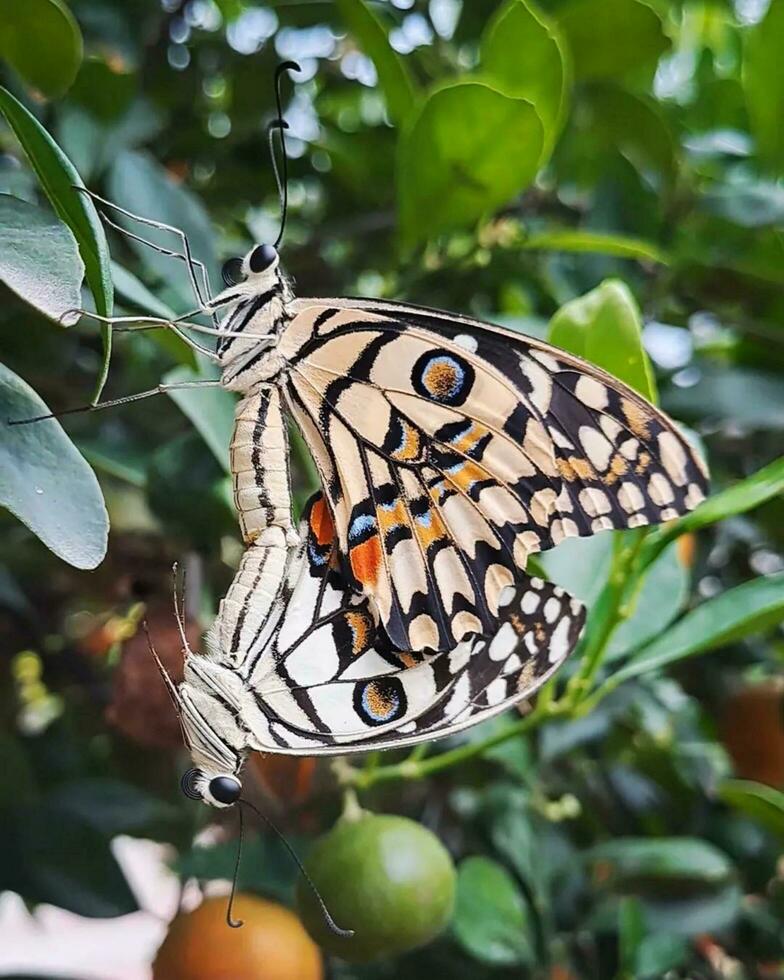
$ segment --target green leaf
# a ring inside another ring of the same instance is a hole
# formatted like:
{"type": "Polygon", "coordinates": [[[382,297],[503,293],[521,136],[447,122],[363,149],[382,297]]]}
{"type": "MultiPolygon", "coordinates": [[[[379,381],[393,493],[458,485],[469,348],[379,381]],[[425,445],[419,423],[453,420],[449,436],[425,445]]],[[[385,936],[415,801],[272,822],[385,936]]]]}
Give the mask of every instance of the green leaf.
{"type": "Polygon", "coordinates": [[[119,779],[83,778],[70,780],[54,788],[47,796],[48,805],[109,837],[119,834],[134,834],[139,836],[176,821],[179,814],[178,809],[119,779]]]}
{"type": "Polygon", "coordinates": [[[535,961],[527,906],[523,895],[514,880],[500,864],[484,857],[470,857],[463,861],[458,868],[456,904],[453,922],[453,931],[460,944],[478,960],[497,966],[530,965],[535,961]]]}
{"type": "Polygon", "coordinates": [[[602,137],[605,145],[623,154],[640,174],[646,177],[657,174],[665,185],[671,185],[677,176],[679,148],[669,124],[656,100],[629,92],[615,84],[592,84],[585,94],[585,107],[591,132],[602,137]]]}
{"type": "MultiPolygon", "coordinates": [[[[109,253],[104,231],[93,204],[85,194],[73,188],[84,186],[79,175],[69,160],[47,132],[25,107],[6,90],[0,86],[0,107],[27,155],[49,200],[57,213],[74,233],[85,268],[85,273],[98,313],[107,316],[112,314],[113,294],[109,253]]],[[[111,352],[111,330],[107,327],[102,327],[104,357],[93,400],[97,402],[106,380],[111,352]]]]}
{"type": "Polygon", "coordinates": [[[690,573],[678,557],[677,546],[673,545],[661,555],[649,569],[634,602],[634,608],[629,618],[623,621],[613,634],[605,654],[606,662],[617,661],[627,653],[643,646],[664,630],[682,610],[688,600],[690,588],[690,573]]]}
{"type": "Polygon", "coordinates": [[[414,81],[404,61],[390,45],[385,28],[375,14],[363,0],[337,0],[337,6],[346,25],[363,51],[373,62],[377,72],[379,85],[385,97],[390,118],[398,125],[402,125],[412,114],[417,94],[414,81]]]}
{"type": "Polygon", "coordinates": [[[748,636],[766,631],[784,620],[784,573],[754,580],[729,590],[705,602],[690,612],[646,647],[636,653],[631,660],[613,675],[607,683],[613,688],[626,680],[663,667],[678,661],[737,641],[748,636]]]}
{"type": "Polygon", "coordinates": [[[603,885],[626,894],[642,894],[653,889],[657,881],[674,886],[681,893],[698,891],[724,885],[733,875],[733,866],[726,856],[711,844],[696,838],[676,837],[652,839],[645,838],[619,837],[593,847],[586,853],[586,858],[594,867],[595,875],[603,885]]]}
{"type": "MultiPolygon", "coordinates": [[[[127,150],[118,155],[109,172],[109,196],[113,202],[141,216],[148,217],[179,229],[187,235],[193,256],[205,263],[209,273],[216,269],[215,234],[203,204],[190,190],[174,181],[170,174],[148,154],[127,150]]],[[[190,284],[185,263],[158,253],[143,243],[129,240],[128,244],[137,254],[146,267],[174,292],[173,303],[179,300],[180,308],[191,309],[198,305],[190,284]]],[[[116,216],[119,223],[134,233],[158,245],[174,251],[182,251],[181,239],[172,233],[142,225],[120,216],[116,216]]],[[[201,278],[197,271],[200,286],[201,278]]]]}
{"type": "Polygon", "coordinates": [[[778,836],[784,838],[784,792],[764,784],[748,780],[730,779],[723,782],[718,789],[718,796],[730,806],[741,811],[765,826],[778,836]]]}
{"type": "Polygon", "coordinates": [[[784,457],[780,457],[753,475],[710,497],[690,513],[669,524],[664,528],[651,534],[645,543],[642,563],[647,566],[672,541],[686,533],[693,532],[730,517],[747,512],[784,493],[784,457]]]}
{"type": "MultiPolygon", "coordinates": [[[[211,450],[222,467],[230,473],[230,443],[233,432],[236,398],[232,393],[217,387],[206,387],[201,389],[197,388],[175,390],[168,392],[169,396],[190,420],[211,450]]],[[[187,382],[204,380],[209,376],[202,372],[198,372],[183,365],[168,372],[162,380],[166,383],[187,382]]]]}
{"type": "Polygon", "coordinates": [[[532,3],[522,0],[512,0],[503,5],[489,23],[481,39],[480,64],[482,75],[505,95],[528,100],[535,107],[545,131],[543,158],[549,154],[561,130],[567,109],[571,84],[571,66],[567,47],[555,23],[547,17],[532,3]]]}
{"type": "Polygon", "coordinates": [[[427,98],[420,111],[401,136],[397,176],[402,243],[410,245],[445,230],[468,225],[506,202],[530,183],[535,176],[543,142],[543,129],[533,105],[523,100],[509,98],[480,82],[458,81],[435,90],[427,98]]]}
{"type": "MultiPolygon", "coordinates": [[[[138,311],[167,319],[175,319],[176,313],[156,296],[133,274],[128,270],[113,261],[111,267],[115,291],[119,297],[138,311]]],[[[170,329],[162,328],[149,331],[147,335],[153,339],[163,349],[182,364],[195,370],[198,366],[196,352],[182,340],[170,329]]]]}
{"type": "Polygon", "coordinates": [[[48,414],[48,408],[32,388],[5,366],[0,365],[0,424],[4,428],[0,444],[0,503],[33,531],[51,551],[75,567],[85,569],[95,568],[105,556],[108,531],[108,518],[101,491],[94,474],[55,418],[26,425],[8,426],[8,420],[29,418],[48,414]]]}
{"type": "Polygon", "coordinates": [[[0,279],[25,301],[50,318],[59,321],[67,311],[78,309],[81,303],[81,285],[84,273],[84,265],[78,251],[76,242],[69,228],[50,212],[8,195],[0,194],[0,279]]]}
{"type": "Polygon", "coordinates": [[[781,125],[781,111],[784,104],[784,75],[781,64],[781,39],[784,34],[784,8],[781,3],[771,2],[766,15],[759,23],[747,29],[743,51],[742,81],[753,135],[755,139],[760,160],[775,174],[784,174],[784,132],[781,125]]]}
{"type": "Polygon", "coordinates": [[[606,280],[590,292],[567,303],[550,320],[548,336],[549,342],[582,357],[603,368],[638,391],[650,401],[655,402],[657,397],[654,375],[642,342],[642,320],[636,301],[627,286],[619,280],[606,280]]]}
{"type": "Polygon", "coordinates": [[[581,80],[612,77],[619,78],[629,75],[644,76],[646,80],[652,77],[657,61],[670,43],[664,32],[660,17],[650,5],[640,0],[572,0],[558,9],[558,22],[571,50],[576,78],[581,80]]]}
{"type": "Polygon", "coordinates": [[[641,940],[635,954],[633,969],[631,973],[637,980],[659,980],[684,962],[688,956],[690,951],[686,939],[682,936],[665,933],[654,933],[644,936],[641,940]]]}
{"type": "Polygon", "coordinates": [[[82,60],[83,42],[78,24],[65,3],[60,0],[0,0],[0,55],[8,61],[27,84],[49,98],[56,98],[64,94],[74,82],[82,60]]]}
{"type": "Polygon", "coordinates": [[[547,231],[535,233],[527,237],[523,243],[524,249],[600,254],[668,265],[671,261],[670,256],[652,243],[622,235],[597,232],[581,229],[553,229],[547,231]]]}
{"type": "Polygon", "coordinates": [[[120,868],[111,852],[109,838],[67,812],[54,806],[39,804],[0,813],[0,830],[4,844],[4,859],[0,872],[0,888],[16,890],[27,901],[35,903],[45,902],[90,918],[113,917],[136,911],[138,906],[120,868]]]}

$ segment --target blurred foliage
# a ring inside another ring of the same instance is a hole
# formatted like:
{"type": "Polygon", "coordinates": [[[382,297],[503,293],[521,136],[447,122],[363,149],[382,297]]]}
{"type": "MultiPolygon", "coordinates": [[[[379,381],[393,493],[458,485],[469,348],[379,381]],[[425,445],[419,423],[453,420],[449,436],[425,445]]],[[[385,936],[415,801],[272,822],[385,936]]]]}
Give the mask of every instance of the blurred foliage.
{"type": "MultiPolygon", "coordinates": [[[[2,416],[35,415],[90,403],[154,388],[161,381],[205,377],[209,368],[169,331],[110,334],[69,314],[77,300],[101,314],[182,314],[196,305],[184,264],[106,226],[80,184],[125,208],[183,228],[215,289],[219,262],[277,234],[278,201],[266,143],[275,64],[294,57],[303,71],[285,83],[291,211],[283,259],[301,294],[384,296],[471,313],[575,349],[653,397],[691,429],[711,464],[714,496],[696,513],[663,529],[567,542],[540,560],[549,575],[590,605],[589,629],[572,665],[543,692],[530,714],[493,722],[406,759],[393,754],[341,772],[291,770],[298,796],[273,793],[261,759],[248,768],[249,791],[292,829],[298,847],[333,824],[340,808],[339,778],[354,784],[367,808],[413,816],[437,832],[458,863],[457,912],[447,935],[419,952],[371,966],[330,965],[334,978],[451,977],[777,977],[784,968],[782,838],[784,822],[784,715],[780,677],[784,650],[784,463],[784,190],[782,0],[506,0],[502,3],[424,0],[251,3],[246,0],[0,0],[0,161],[2,416]]],[[[180,799],[169,704],[137,629],[144,608],[164,660],[176,669],[180,649],[171,618],[170,563],[178,558],[189,568],[188,614],[195,631],[208,625],[241,554],[227,470],[233,404],[223,391],[185,391],[93,414],[2,432],[0,622],[3,628],[0,749],[0,888],[96,917],[134,910],[136,901],[108,845],[120,833],[170,842],[184,880],[226,878],[233,868],[235,823],[180,799]],[[212,847],[193,842],[215,820],[212,847]]],[[[274,837],[250,840],[241,886],[291,901],[295,874],[274,837]]],[[[293,435],[295,494],[300,506],[314,485],[313,466],[293,435]]],[[[181,243],[114,213],[111,219],[169,250],[181,243]]]]}

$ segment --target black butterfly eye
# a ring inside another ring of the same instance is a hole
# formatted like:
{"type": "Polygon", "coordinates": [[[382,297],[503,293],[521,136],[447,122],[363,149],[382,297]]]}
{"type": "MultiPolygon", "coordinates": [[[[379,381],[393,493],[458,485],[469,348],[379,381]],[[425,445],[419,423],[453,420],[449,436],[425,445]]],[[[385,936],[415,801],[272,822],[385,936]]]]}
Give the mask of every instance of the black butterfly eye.
{"type": "Polygon", "coordinates": [[[190,799],[197,800],[203,800],[202,794],[197,787],[197,782],[201,776],[200,770],[192,768],[185,772],[181,778],[180,784],[183,794],[190,799]]]}
{"type": "Polygon", "coordinates": [[[232,286],[237,285],[245,280],[246,276],[243,270],[243,260],[238,257],[234,257],[227,260],[222,267],[221,273],[224,283],[228,286],[232,286]]]}
{"type": "Polygon", "coordinates": [[[221,803],[229,805],[234,803],[238,800],[242,788],[240,782],[236,778],[228,776],[218,776],[210,780],[209,787],[209,792],[215,800],[221,803]]]}
{"type": "Polygon", "coordinates": [[[252,272],[257,273],[261,272],[268,268],[274,262],[278,255],[277,251],[273,246],[264,244],[256,246],[251,253],[249,261],[249,265],[252,272]]]}

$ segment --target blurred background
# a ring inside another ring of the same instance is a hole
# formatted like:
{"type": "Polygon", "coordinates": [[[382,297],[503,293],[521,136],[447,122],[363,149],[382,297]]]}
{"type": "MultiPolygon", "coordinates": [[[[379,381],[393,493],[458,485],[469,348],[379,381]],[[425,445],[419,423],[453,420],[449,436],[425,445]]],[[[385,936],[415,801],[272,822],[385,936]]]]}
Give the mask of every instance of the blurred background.
{"type": "MultiPolygon", "coordinates": [[[[590,606],[588,696],[564,687],[586,662],[581,656],[547,690],[529,725],[516,712],[403,760],[394,753],[336,768],[316,761],[253,757],[244,780],[249,794],[306,855],[346,806],[413,819],[434,833],[450,853],[421,857],[423,875],[443,876],[445,892],[396,892],[360,845],[339,844],[364,883],[396,904],[397,943],[368,931],[364,960],[317,952],[292,913],[297,872],[274,837],[249,825],[239,888],[275,903],[255,906],[236,935],[223,926],[224,900],[204,930],[213,953],[187,958],[195,932],[171,917],[227,890],[238,844],[236,813],[219,814],[182,798],[177,781],[187,762],[176,721],[139,627],[145,617],[161,657],[176,676],[182,659],[172,608],[171,565],[186,567],[188,634],[197,648],[242,554],[227,469],[233,402],[227,393],[190,391],[62,420],[66,434],[0,438],[0,631],[0,974],[81,980],[145,980],[166,933],[170,958],[154,974],[160,978],[504,978],[771,978],[784,976],[784,633],[784,465],[784,183],[783,0],[543,0],[524,2],[305,0],[28,0],[3,6],[0,27],[0,334],[8,405],[41,406],[19,377],[54,411],[87,404],[106,365],[105,399],[206,375],[208,368],[164,331],[116,334],[109,365],[106,337],[87,318],[66,329],[57,317],[85,303],[116,312],[181,313],[194,307],[183,265],[109,229],[110,267],[100,233],[85,225],[68,160],[88,187],[131,210],[183,228],[218,292],[220,262],[277,236],[279,207],[265,133],[274,112],[273,72],[282,59],[296,59],[302,71],[282,81],[291,184],[283,262],[300,295],[377,295],[460,311],[571,347],[637,384],[689,429],[711,464],[715,508],[643,542],[644,568],[615,534],[565,544],[541,559],[545,572],[590,606]],[[621,566],[629,580],[601,643],[612,570],[621,566]],[[53,477],[67,489],[68,502],[53,516],[35,501],[53,477]],[[254,934],[269,952],[253,960],[254,934]],[[102,495],[112,524],[106,547],[102,495]]],[[[315,489],[313,466],[292,434],[296,507],[315,489]]],[[[358,900],[346,878],[324,889],[333,905],[358,900]]]]}

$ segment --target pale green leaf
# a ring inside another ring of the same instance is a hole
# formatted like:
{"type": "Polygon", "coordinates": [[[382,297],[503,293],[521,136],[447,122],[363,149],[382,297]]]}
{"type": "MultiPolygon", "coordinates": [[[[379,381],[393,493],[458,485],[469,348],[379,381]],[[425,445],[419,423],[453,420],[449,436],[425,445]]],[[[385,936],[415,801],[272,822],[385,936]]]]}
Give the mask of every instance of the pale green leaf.
{"type": "Polygon", "coordinates": [[[654,375],[642,342],[642,322],[639,307],[627,286],[619,280],[606,280],[590,292],[567,303],[557,311],[550,322],[548,337],[550,343],[576,354],[597,365],[638,391],[650,401],[655,402],[657,397],[654,375]]]}
{"type": "Polygon", "coordinates": [[[6,59],[28,85],[48,98],[58,98],[68,90],[74,81],[82,61],[83,49],[82,35],[76,20],[64,0],[0,0],[0,56],[6,59]]]}
{"type": "MultiPolygon", "coordinates": [[[[98,313],[109,317],[112,313],[113,293],[109,252],[103,227],[90,199],[76,188],[83,186],[80,176],[57,144],[30,112],[4,88],[0,87],[0,107],[24,150],[47,196],[58,215],[68,226],[75,236],[85,268],[85,273],[98,313]]],[[[98,400],[107,376],[111,350],[111,331],[105,326],[102,330],[104,357],[93,400],[98,400]]]]}
{"type": "Polygon", "coordinates": [[[567,47],[556,24],[528,0],[511,0],[500,8],[488,25],[481,39],[480,68],[483,76],[506,95],[525,99],[534,105],[545,130],[543,158],[549,154],[562,127],[567,109],[571,84],[571,67],[567,47]]]}
{"type": "Polygon", "coordinates": [[[84,267],[75,239],[69,228],[51,212],[3,193],[0,197],[0,279],[25,301],[53,320],[66,322],[65,314],[81,306],[81,285],[84,274],[84,267]]]}
{"type": "Polygon", "coordinates": [[[627,680],[664,667],[681,660],[735,642],[748,636],[767,631],[784,620],[784,573],[753,580],[729,590],[707,601],[688,613],[674,625],[633,656],[626,664],[613,674],[607,684],[613,688],[627,680]]]}
{"type": "Polygon", "coordinates": [[[401,137],[398,161],[398,187],[401,233],[404,244],[409,245],[445,230],[469,225],[508,201],[527,186],[535,176],[543,142],[542,125],[532,105],[524,100],[510,98],[479,82],[462,80],[433,90],[401,137]]]}
{"type": "Polygon", "coordinates": [[[78,568],[89,569],[96,567],[105,556],[109,522],[100,488],[94,474],[55,418],[24,425],[7,425],[10,420],[28,419],[48,414],[48,408],[34,390],[8,368],[0,364],[0,424],[2,431],[0,442],[0,503],[33,531],[47,547],[65,561],[78,568]]]}
{"type": "Polygon", "coordinates": [[[390,45],[385,28],[372,9],[362,0],[337,0],[337,6],[346,25],[363,51],[374,63],[378,77],[379,86],[384,95],[390,117],[401,126],[413,112],[417,94],[414,81],[403,59],[390,45]]]}

